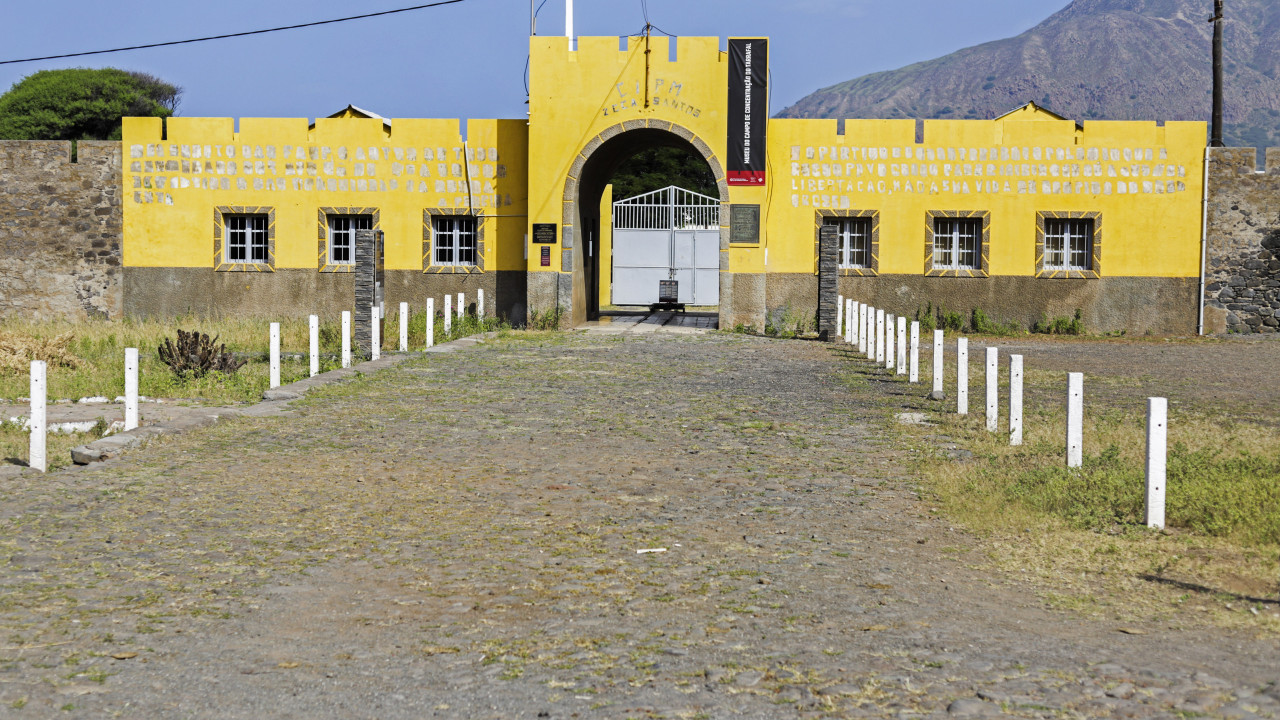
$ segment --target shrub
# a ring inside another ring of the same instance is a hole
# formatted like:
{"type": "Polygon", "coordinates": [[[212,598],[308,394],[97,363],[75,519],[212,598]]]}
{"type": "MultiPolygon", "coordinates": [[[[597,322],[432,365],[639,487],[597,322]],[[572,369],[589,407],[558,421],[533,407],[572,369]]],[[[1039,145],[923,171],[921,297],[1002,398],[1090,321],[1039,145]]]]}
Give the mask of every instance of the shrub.
{"type": "Polygon", "coordinates": [[[914,319],[920,323],[921,332],[930,333],[937,329],[937,321],[931,301],[924,310],[917,308],[914,319]]]}
{"type": "Polygon", "coordinates": [[[981,309],[975,308],[972,312],[970,326],[972,332],[982,334],[1002,336],[1021,334],[1021,328],[1015,323],[1001,323],[992,319],[981,309]]]}
{"type": "Polygon", "coordinates": [[[1081,309],[1077,309],[1073,319],[1059,316],[1050,320],[1046,314],[1032,326],[1031,331],[1038,334],[1077,335],[1083,334],[1084,330],[1081,309]]]}
{"type": "Polygon", "coordinates": [[[233,374],[248,361],[237,360],[227,351],[224,344],[218,345],[216,336],[211,339],[208,335],[198,331],[188,332],[178,329],[176,344],[172,338],[166,338],[158,348],[159,359],[170,367],[177,378],[200,378],[212,371],[227,374],[233,374]]]}
{"type": "Polygon", "coordinates": [[[552,310],[544,312],[540,312],[536,310],[531,310],[529,326],[531,330],[556,330],[560,328],[562,321],[562,309],[558,306],[552,310]]]}
{"type": "Polygon", "coordinates": [[[0,332],[0,370],[18,373],[28,373],[32,360],[45,360],[49,365],[74,368],[81,364],[70,348],[73,336],[70,332],[47,338],[39,338],[11,332],[0,332]]]}

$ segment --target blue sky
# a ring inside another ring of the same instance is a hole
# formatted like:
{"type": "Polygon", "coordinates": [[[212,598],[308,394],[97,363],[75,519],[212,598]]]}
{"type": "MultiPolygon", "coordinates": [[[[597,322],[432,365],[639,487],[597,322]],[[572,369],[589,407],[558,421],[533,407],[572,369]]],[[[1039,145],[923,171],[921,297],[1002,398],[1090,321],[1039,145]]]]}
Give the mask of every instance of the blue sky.
{"type": "MultiPolygon", "coordinates": [[[[69,60],[0,66],[0,91],[41,68],[112,66],[152,73],[185,88],[179,113],[188,116],[314,117],[327,115],[351,103],[390,117],[516,118],[525,115],[524,71],[530,10],[528,0],[465,0],[459,4],[386,17],[259,36],[69,60]]],[[[647,0],[650,21],[670,34],[702,36],[769,36],[772,40],[772,111],[778,111],[817,89],[865,74],[932,58],[968,46],[1021,33],[1066,5],[1068,0],[984,0],[974,3],[941,0],[647,0]]],[[[314,21],[421,4],[427,0],[221,0],[217,2],[134,0],[48,0],[37,3],[5,3],[6,42],[0,45],[0,61],[181,39],[314,21]]],[[[624,35],[638,33],[645,23],[640,0],[575,0],[577,35],[624,35]]],[[[547,0],[538,18],[538,34],[564,34],[564,0],[547,0]]]]}

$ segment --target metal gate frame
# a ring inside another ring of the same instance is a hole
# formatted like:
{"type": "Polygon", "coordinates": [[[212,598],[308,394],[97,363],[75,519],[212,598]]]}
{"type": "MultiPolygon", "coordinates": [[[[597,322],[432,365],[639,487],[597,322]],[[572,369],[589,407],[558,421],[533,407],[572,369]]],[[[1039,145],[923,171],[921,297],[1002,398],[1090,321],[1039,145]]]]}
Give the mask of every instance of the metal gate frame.
{"type": "MultiPolygon", "coordinates": [[[[704,195],[673,185],[651,192],[613,202],[613,231],[638,230],[668,230],[668,279],[676,279],[676,234],[680,231],[694,231],[696,244],[696,231],[716,231],[718,248],[721,202],[719,198],[704,195]]],[[[692,278],[691,299],[697,298],[697,264],[695,251],[691,256],[690,278],[692,278]]]]}

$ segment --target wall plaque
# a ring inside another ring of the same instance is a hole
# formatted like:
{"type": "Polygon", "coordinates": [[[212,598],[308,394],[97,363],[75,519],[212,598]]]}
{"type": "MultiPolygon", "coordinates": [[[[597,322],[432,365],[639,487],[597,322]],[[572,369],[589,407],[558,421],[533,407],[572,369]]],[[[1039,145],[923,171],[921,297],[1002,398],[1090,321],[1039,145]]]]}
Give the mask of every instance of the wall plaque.
{"type": "Polygon", "coordinates": [[[551,247],[541,247],[540,264],[543,267],[550,267],[551,263],[551,247]]]}
{"type": "Polygon", "coordinates": [[[730,242],[734,244],[760,244],[760,205],[753,205],[735,204],[730,206],[730,242]]]}
{"type": "Polygon", "coordinates": [[[532,227],[532,242],[535,244],[556,244],[558,236],[558,225],[553,223],[535,223],[532,227]]]}

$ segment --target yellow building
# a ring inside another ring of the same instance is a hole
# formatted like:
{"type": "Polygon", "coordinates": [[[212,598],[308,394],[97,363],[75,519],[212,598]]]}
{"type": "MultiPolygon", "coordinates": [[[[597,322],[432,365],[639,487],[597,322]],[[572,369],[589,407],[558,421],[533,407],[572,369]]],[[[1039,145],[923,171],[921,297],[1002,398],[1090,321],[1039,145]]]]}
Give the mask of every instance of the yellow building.
{"type": "Polygon", "coordinates": [[[819,309],[819,285],[904,315],[928,304],[964,311],[979,307],[994,317],[1026,325],[1044,315],[1070,315],[1079,307],[1092,330],[1193,332],[1197,313],[1206,128],[1203,123],[1090,122],[1084,127],[1030,104],[993,121],[767,120],[767,40],[703,38],[594,38],[532,37],[528,120],[471,120],[463,131],[458,120],[381,119],[355,107],[321,120],[261,119],[127,119],[124,128],[124,251],[126,312],[137,314],[207,313],[332,314],[352,306],[352,232],[362,226],[385,232],[388,302],[424,303],[426,297],[485,288],[491,311],[514,320],[559,309],[577,323],[610,304],[625,276],[649,288],[655,273],[701,280],[701,297],[714,299],[722,326],[763,326],[782,312],[811,316],[819,309]],[[710,216],[669,222],[670,235],[694,226],[699,260],[684,259],[674,239],[668,269],[622,259],[663,241],[662,226],[615,231],[608,182],[619,164],[640,150],[662,145],[684,148],[704,159],[719,184],[710,216]],[[832,225],[839,247],[836,263],[819,263],[819,229],[832,225]]]}

